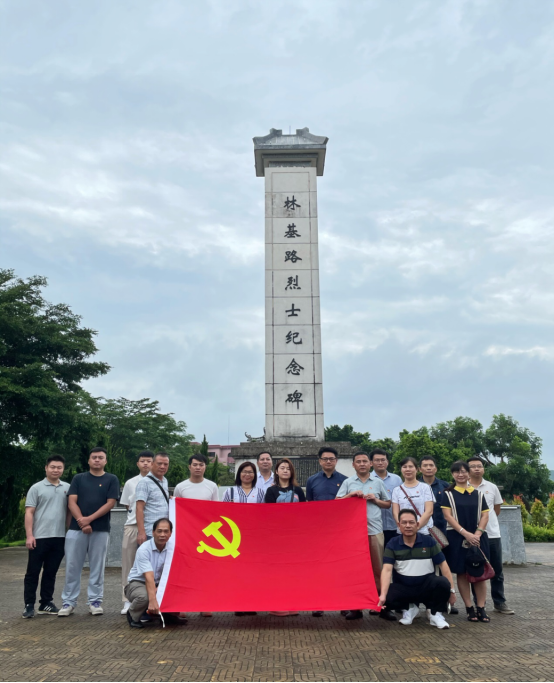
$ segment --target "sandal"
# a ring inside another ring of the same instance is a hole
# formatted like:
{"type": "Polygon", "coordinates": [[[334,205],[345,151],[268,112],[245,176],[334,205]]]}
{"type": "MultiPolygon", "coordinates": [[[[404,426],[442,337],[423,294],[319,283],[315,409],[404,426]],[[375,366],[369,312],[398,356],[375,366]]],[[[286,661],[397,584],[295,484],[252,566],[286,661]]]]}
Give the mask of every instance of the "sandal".
{"type": "Polygon", "coordinates": [[[466,607],[467,619],[468,621],[473,622],[477,622],[479,619],[475,611],[475,607],[473,606],[469,606],[471,607],[466,607]]]}
{"type": "Polygon", "coordinates": [[[485,610],[485,606],[481,607],[477,606],[477,616],[478,620],[485,623],[489,623],[490,619],[485,610]]]}

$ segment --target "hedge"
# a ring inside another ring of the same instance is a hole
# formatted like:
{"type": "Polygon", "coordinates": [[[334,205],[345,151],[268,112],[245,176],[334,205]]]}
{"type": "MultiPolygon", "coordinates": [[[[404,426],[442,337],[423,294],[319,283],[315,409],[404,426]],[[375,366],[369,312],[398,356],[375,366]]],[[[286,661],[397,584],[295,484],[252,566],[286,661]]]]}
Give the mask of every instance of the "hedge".
{"type": "Polygon", "coordinates": [[[523,524],[524,540],[530,542],[554,542],[554,528],[540,527],[528,524],[523,524]]]}

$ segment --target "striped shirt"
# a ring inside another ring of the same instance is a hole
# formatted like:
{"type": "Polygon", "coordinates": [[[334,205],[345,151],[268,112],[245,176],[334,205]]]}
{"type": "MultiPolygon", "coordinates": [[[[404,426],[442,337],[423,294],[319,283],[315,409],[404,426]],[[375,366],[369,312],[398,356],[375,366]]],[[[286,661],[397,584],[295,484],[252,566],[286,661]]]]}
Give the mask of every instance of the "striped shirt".
{"type": "Polygon", "coordinates": [[[247,494],[245,492],[240,486],[232,486],[227,489],[224,495],[223,502],[248,503],[263,503],[265,495],[264,489],[255,487],[247,494]]]}
{"type": "Polygon", "coordinates": [[[410,586],[416,586],[421,584],[429,574],[434,574],[435,566],[445,561],[445,557],[440,547],[431,535],[418,532],[413,547],[408,546],[404,542],[402,534],[399,534],[388,543],[384,551],[383,564],[393,564],[393,582],[410,586]]]}
{"type": "Polygon", "coordinates": [[[169,511],[169,506],[168,501],[169,495],[167,478],[163,477],[163,481],[157,480],[163,488],[167,496],[167,501],[157,483],[153,479],[153,475],[147,475],[138,482],[135,494],[135,507],[137,501],[144,501],[144,522],[145,532],[147,536],[152,536],[152,529],[154,522],[161,518],[168,517],[169,511]]]}

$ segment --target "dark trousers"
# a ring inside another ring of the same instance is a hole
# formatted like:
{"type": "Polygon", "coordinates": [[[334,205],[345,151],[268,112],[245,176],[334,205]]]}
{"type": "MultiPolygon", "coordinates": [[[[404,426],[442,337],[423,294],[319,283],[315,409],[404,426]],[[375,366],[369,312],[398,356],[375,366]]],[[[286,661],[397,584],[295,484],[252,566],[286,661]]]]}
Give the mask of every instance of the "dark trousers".
{"type": "Polygon", "coordinates": [[[386,599],[386,607],[390,610],[407,610],[410,603],[416,604],[423,603],[426,608],[430,609],[432,614],[439,612],[447,613],[447,606],[450,595],[450,582],[444,577],[429,573],[421,585],[415,586],[409,586],[396,582],[391,584],[388,591],[386,599]]]}
{"type": "Polygon", "coordinates": [[[385,530],[383,531],[384,535],[384,546],[386,547],[387,543],[398,535],[397,530],[385,530]]]}
{"type": "MultiPolygon", "coordinates": [[[[495,577],[490,580],[492,601],[494,605],[500,605],[506,602],[504,591],[504,579],[503,572],[502,549],[501,538],[489,538],[488,541],[489,542],[490,562],[495,572],[495,577]]],[[[472,592],[475,596],[473,584],[472,585],[472,592]]]]}
{"type": "Polygon", "coordinates": [[[40,604],[43,605],[52,601],[54,592],[56,575],[64,555],[65,537],[52,537],[48,538],[36,539],[36,548],[29,550],[27,570],[24,579],[24,598],[25,604],[35,604],[40,572],[42,568],[42,576],[40,592],[40,604]]]}

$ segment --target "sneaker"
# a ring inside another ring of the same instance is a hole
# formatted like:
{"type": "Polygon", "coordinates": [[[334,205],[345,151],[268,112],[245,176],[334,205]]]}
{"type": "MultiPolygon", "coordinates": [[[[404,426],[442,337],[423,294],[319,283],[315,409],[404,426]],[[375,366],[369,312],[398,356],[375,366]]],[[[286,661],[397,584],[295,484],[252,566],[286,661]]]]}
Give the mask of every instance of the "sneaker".
{"type": "Polygon", "coordinates": [[[390,610],[386,609],[382,609],[379,613],[379,618],[390,621],[397,621],[396,617],[390,610]]]}
{"type": "Polygon", "coordinates": [[[408,610],[403,610],[403,615],[399,622],[400,624],[407,625],[411,625],[415,618],[419,617],[419,605],[411,604],[408,610]]]}
{"type": "Polygon", "coordinates": [[[515,614],[514,610],[510,609],[507,604],[506,602],[502,603],[496,604],[494,606],[494,611],[497,612],[504,614],[515,614]]]}
{"type": "Polygon", "coordinates": [[[146,611],[141,615],[139,622],[144,624],[145,623],[149,623],[153,621],[154,620],[152,616],[146,611]]]}
{"type": "Polygon", "coordinates": [[[442,613],[438,612],[434,615],[430,615],[429,619],[430,625],[442,629],[449,628],[449,624],[446,621],[442,613]]]}
{"type": "Polygon", "coordinates": [[[123,615],[127,614],[129,608],[131,603],[128,601],[126,601],[120,613],[123,615]]]}
{"type": "Polygon", "coordinates": [[[89,604],[89,611],[91,615],[103,615],[103,610],[102,603],[98,601],[96,601],[89,604]]]}
{"type": "Polygon", "coordinates": [[[59,611],[58,609],[53,602],[48,602],[43,605],[39,605],[38,612],[38,614],[58,615],[59,611]]]}
{"type": "Polygon", "coordinates": [[[35,604],[26,604],[25,607],[24,611],[22,614],[22,618],[26,619],[31,618],[35,616],[34,605],[35,604]]]}
{"type": "Polygon", "coordinates": [[[58,612],[58,617],[65,617],[69,616],[74,613],[75,607],[69,604],[64,603],[61,608],[58,612]]]}

